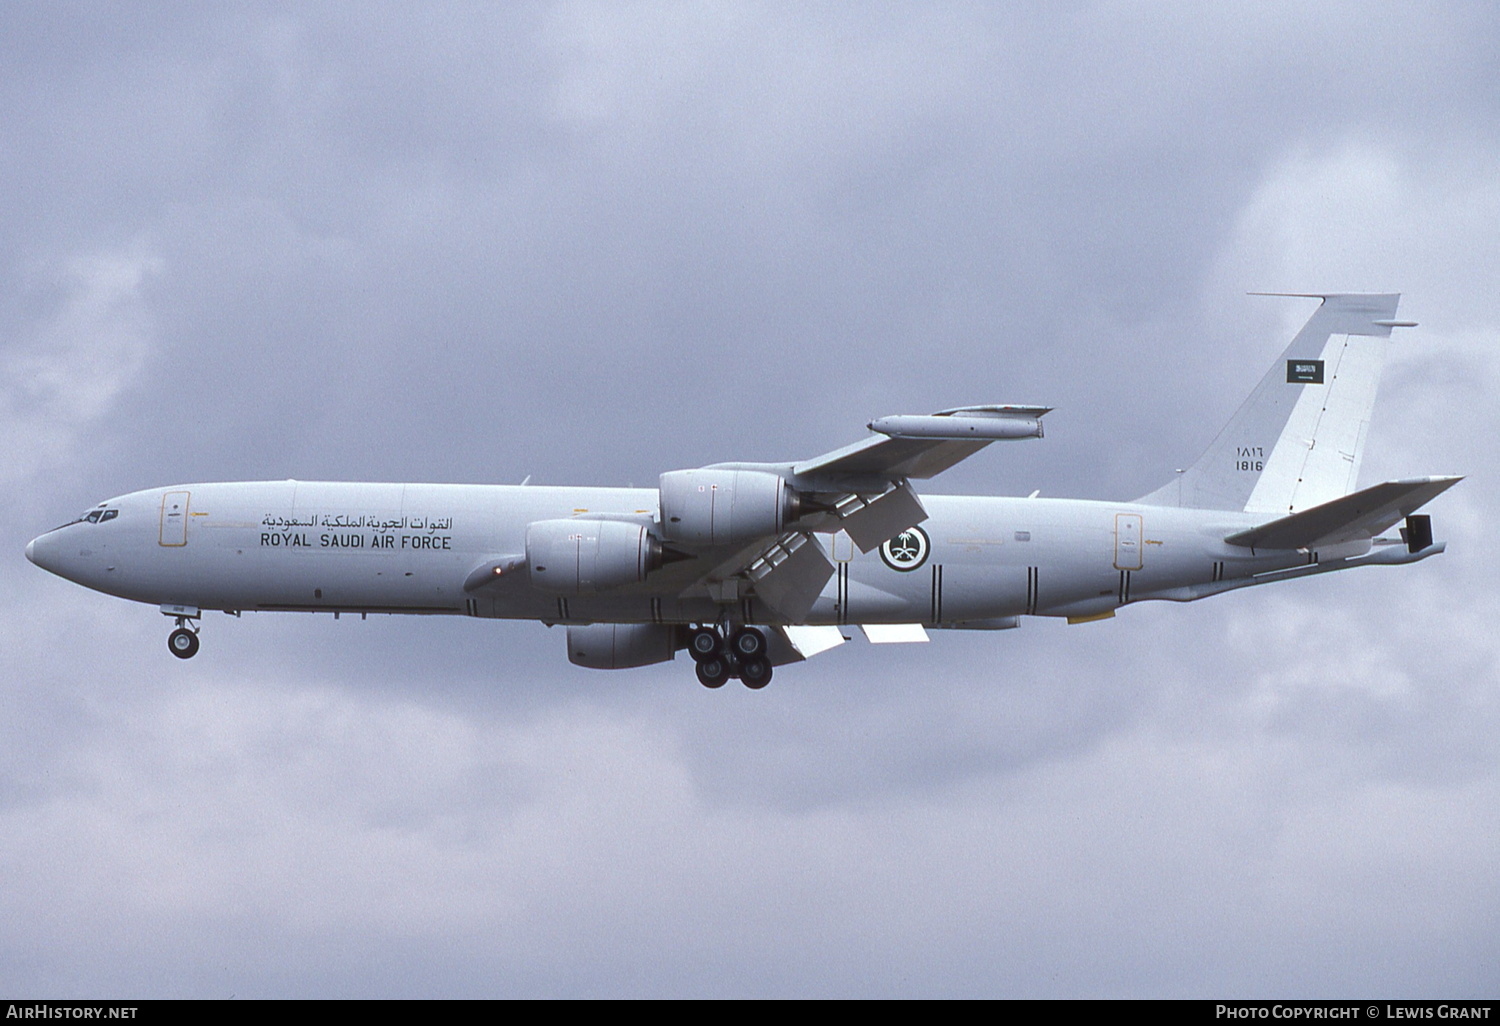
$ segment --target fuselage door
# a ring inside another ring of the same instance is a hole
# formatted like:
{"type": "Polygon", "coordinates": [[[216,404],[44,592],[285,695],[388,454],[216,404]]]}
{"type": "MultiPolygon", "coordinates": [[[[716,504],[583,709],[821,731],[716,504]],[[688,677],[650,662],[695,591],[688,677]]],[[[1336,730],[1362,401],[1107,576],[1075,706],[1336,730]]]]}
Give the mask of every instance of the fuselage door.
{"type": "Polygon", "coordinates": [[[847,532],[840,530],[832,535],[831,541],[832,557],[836,563],[846,563],[852,561],[854,553],[854,547],[853,540],[847,532]]]}
{"type": "Polygon", "coordinates": [[[186,491],[172,491],[164,494],[161,508],[159,544],[166,547],[180,547],[186,544],[188,509],[190,493],[186,491]]]}
{"type": "Polygon", "coordinates": [[[1138,514],[1117,514],[1115,518],[1115,556],[1114,567],[1119,570],[1139,570],[1143,567],[1142,526],[1142,517],[1138,514]]]}

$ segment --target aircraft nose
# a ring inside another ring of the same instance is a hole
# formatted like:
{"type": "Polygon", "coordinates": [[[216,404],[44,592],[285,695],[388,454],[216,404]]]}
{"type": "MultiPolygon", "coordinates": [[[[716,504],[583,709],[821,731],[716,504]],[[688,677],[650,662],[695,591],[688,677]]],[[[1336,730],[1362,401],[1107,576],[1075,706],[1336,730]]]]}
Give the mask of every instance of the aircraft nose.
{"type": "Polygon", "coordinates": [[[53,537],[54,531],[31,540],[27,545],[25,551],[26,558],[36,566],[53,573],[60,573],[57,540],[53,537]]]}

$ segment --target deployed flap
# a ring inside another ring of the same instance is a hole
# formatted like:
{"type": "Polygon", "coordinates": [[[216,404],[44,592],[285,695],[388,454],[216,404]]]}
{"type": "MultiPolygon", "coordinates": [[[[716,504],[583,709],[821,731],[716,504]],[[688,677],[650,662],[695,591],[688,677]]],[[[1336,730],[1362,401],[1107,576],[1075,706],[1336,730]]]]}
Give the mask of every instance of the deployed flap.
{"type": "Polygon", "coordinates": [[[1041,417],[1051,409],[1046,407],[995,405],[956,408],[925,416],[892,416],[871,421],[869,427],[885,437],[870,438],[816,458],[794,464],[793,472],[798,476],[867,477],[896,481],[908,478],[926,479],[933,477],[999,439],[1042,437],[1041,417]]]}
{"type": "Polygon", "coordinates": [[[1228,536],[1225,540],[1231,544],[1255,548],[1296,549],[1372,538],[1399,521],[1462,479],[1456,476],[1428,477],[1382,483],[1257,527],[1228,536]]]}
{"type": "Polygon", "coordinates": [[[834,571],[833,564],[824,553],[821,544],[805,532],[793,532],[779,539],[747,567],[746,574],[757,596],[780,615],[793,622],[805,619],[834,571]]]}
{"type": "Polygon", "coordinates": [[[926,631],[920,623],[911,624],[876,624],[860,625],[870,643],[875,644],[917,643],[930,641],[926,631]]]}
{"type": "Polygon", "coordinates": [[[829,626],[790,625],[777,628],[788,643],[804,660],[844,643],[846,640],[837,626],[829,626]]]}
{"type": "Polygon", "coordinates": [[[868,553],[896,535],[927,519],[928,514],[909,484],[904,484],[868,502],[856,495],[836,507],[835,513],[839,518],[839,525],[853,540],[863,553],[868,553]]]}

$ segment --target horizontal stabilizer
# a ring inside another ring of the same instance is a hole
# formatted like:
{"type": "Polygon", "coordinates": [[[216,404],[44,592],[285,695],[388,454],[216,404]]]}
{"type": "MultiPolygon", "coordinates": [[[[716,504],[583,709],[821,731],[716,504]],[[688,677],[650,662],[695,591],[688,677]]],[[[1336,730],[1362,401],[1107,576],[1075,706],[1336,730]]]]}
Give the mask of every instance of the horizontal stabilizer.
{"type": "Polygon", "coordinates": [[[1230,544],[1259,549],[1299,549],[1373,538],[1461,480],[1458,476],[1413,478],[1378,484],[1246,531],[1228,536],[1225,540],[1230,544]]]}

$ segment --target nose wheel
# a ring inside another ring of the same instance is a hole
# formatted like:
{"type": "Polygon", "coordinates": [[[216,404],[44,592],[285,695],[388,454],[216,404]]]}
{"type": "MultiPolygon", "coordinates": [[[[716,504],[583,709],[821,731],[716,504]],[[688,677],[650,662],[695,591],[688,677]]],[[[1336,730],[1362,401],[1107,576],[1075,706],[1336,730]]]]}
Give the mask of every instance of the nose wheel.
{"type": "Polygon", "coordinates": [[[689,635],[687,648],[695,662],[698,681],[708,688],[719,688],[731,678],[740,679],[745,686],[753,690],[764,688],[772,679],[772,666],[766,655],[767,642],[764,633],[753,627],[740,628],[727,639],[717,628],[701,626],[693,629],[689,635]]]}
{"type": "Polygon", "coordinates": [[[175,657],[186,660],[193,657],[199,651],[200,645],[196,620],[200,612],[196,607],[178,606],[163,606],[162,611],[165,615],[174,616],[176,627],[169,635],[167,642],[168,649],[175,657]]]}
{"type": "Polygon", "coordinates": [[[188,659],[196,655],[200,647],[200,642],[196,633],[185,627],[179,627],[169,635],[167,643],[169,650],[175,656],[181,659],[188,659]]]}

